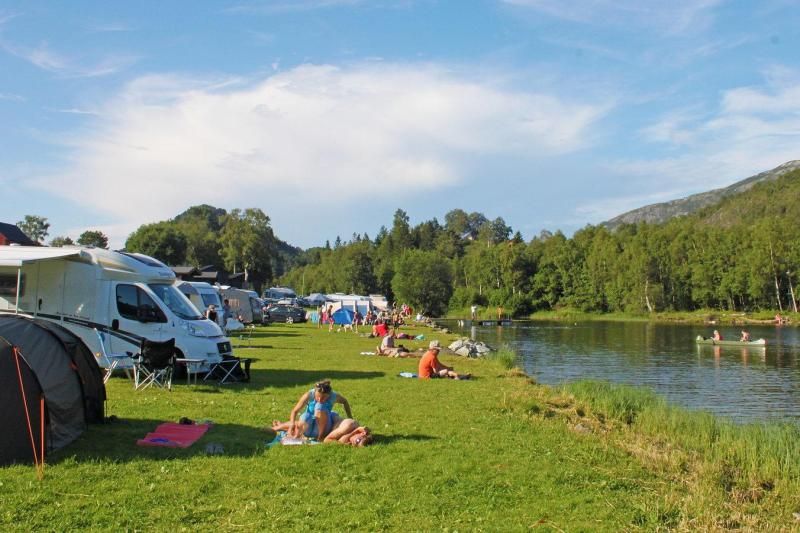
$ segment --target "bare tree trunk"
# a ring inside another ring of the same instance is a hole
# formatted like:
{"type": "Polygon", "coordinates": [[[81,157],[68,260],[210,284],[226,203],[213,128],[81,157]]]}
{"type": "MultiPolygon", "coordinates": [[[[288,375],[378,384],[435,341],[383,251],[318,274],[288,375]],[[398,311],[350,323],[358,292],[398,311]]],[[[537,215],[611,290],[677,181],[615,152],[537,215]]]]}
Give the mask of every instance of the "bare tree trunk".
{"type": "Polygon", "coordinates": [[[787,277],[789,284],[790,291],[792,304],[794,313],[797,313],[797,304],[795,296],[793,289],[793,285],[791,279],[791,272],[787,272],[787,277]]]}
{"type": "Polygon", "coordinates": [[[773,248],[771,240],[769,242],[770,256],[773,273],[775,287],[776,293],[776,298],[778,305],[780,311],[783,312],[782,304],[780,296],[780,290],[779,279],[776,271],[775,264],[773,248]]]}
{"type": "Polygon", "coordinates": [[[649,283],[649,279],[646,279],[645,282],[644,294],[645,298],[645,302],[649,313],[653,313],[653,308],[650,302],[648,294],[649,283]]]}

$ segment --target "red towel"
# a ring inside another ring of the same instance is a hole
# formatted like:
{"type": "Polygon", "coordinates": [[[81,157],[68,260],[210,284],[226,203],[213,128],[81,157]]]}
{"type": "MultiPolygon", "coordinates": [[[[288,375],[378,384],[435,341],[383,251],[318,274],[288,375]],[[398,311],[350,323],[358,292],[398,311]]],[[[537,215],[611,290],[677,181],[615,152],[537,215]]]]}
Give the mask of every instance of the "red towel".
{"type": "Polygon", "coordinates": [[[155,431],[147,434],[144,438],[137,441],[137,445],[142,446],[160,446],[185,448],[190,446],[206,433],[209,428],[209,424],[199,424],[195,425],[171,423],[163,423],[158,426],[155,431]]]}

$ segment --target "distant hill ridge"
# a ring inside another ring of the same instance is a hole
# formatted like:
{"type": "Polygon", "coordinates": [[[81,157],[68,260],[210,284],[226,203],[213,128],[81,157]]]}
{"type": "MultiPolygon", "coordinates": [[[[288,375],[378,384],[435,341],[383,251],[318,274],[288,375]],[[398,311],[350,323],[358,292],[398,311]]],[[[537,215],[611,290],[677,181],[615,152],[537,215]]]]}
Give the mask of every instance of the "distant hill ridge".
{"type": "Polygon", "coordinates": [[[689,196],[684,198],[662,203],[653,204],[624,213],[601,224],[611,230],[623,224],[634,224],[640,222],[644,222],[656,224],[663,223],[672,218],[691,214],[719,202],[724,198],[742,193],[748,190],[758,183],[774,180],[792,171],[800,169],[800,160],[792,160],[775,168],[744,179],[729,186],[689,196]]]}

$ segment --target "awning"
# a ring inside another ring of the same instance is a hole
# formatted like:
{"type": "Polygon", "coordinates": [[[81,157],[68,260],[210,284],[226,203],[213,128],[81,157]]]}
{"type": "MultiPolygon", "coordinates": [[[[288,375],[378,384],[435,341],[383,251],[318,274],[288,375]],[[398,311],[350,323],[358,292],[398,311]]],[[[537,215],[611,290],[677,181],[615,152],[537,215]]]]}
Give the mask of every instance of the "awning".
{"type": "Polygon", "coordinates": [[[55,260],[75,256],[80,256],[82,252],[78,249],[70,249],[39,247],[34,247],[0,246],[0,266],[20,267],[24,265],[44,261],[55,260]]]}

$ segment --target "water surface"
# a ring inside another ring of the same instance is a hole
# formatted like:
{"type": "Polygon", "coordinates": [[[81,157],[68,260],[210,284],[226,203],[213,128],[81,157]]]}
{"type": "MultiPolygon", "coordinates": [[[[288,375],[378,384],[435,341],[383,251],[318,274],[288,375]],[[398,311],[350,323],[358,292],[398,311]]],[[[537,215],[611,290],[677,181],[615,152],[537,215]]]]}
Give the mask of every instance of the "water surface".
{"type": "MultiPolygon", "coordinates": [[[[697,335],[710,336],[712,328],[690,325],[656,324],[644,322],[518,322],[505,327],[482,326],[470,327],[468,320],[464,327],[458,327],[454,321],[448,324],[454,331],[484,341],[493,346],[507,344],[520,354],[520,366],[540,383],[554,384],[583,379],[596,379],[647,387],[673,403],[697,410],[706,410],[739,422],[749,422],[773,419],[800,422],[800,368],[797,363],[800,352],[800,331],[796,328],[768,326],[747,326],[753,339],[766,338],[766,348],[699,346],[694,342],[697,335]]],[[[741,328],[718,328],[726,339],[737,339],[741,328]]]]}

